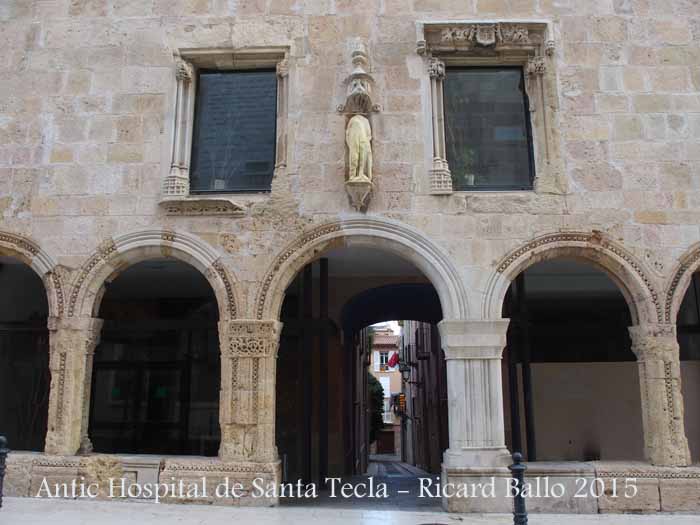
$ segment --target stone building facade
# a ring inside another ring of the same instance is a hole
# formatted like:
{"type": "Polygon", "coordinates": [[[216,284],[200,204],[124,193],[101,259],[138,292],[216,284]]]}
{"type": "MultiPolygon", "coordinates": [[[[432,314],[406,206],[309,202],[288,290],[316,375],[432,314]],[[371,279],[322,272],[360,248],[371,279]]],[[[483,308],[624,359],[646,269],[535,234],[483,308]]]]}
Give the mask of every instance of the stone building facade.
{"type": "MultiPolygon", "coordinates": [[[[0,252],[27,265],[42,279],[47,293],[51,380],[44,452],[11,456],[7,483],[16,494],[30,494],[44,476],[57,481],[118,471],[179,479],[222,478],[280,480],[281,468],[275,442],[275,369],[285,291],[305,265],[331,251],[378,250],[411,262],[437,290],[443,315],[439,327],[447,364],[450,445],[443,458],[443,478],[456,481],[508,476],[500,361],[509,325],[501,310],[510,283],[531,264],[569,257],[603,270],[618,286],[630,307],[632,348],[638,361],[645,463],[599,467],[595,474],[607,478],[639,477],[641,496],[632,502],[605,498],[582,510],[697,510],[700,470],[692,465],[685,429],[676,317],[700,258],[700,5],[690,0],[459,0],[252,1],[186,0],[12,0],[0,6],[2,53],[0,87],[0,252]],[[146,460],[91,455],[88,417],[93,355],[101,337],[100,303],[107,285],[133,264],[165,257],[185,262],[205,276],[216,297],[221,364],[220,447],[218,458],[166,457],[151,471],[146,460]],[[460,191],[452,187],[440,119],[445,66],[509,64],[523,68],[530,105],[536,178],[531,190],[460,191]],[[277,68],[277,110],[275,173],[268,194],[190,194],[188,174],[193,120],[193,73],[199,68],[233,68],[239,66],[277,68]],[[370,199],[361,207],[346,185],[345,101],[355,61],[371,84],[373,176],[370,199]]],[[[502,498],[444,502],[450,510],[505,510],[510,501],[502,498]]],[[[563,478],[574,476],[579,465],[553,471],[563,478]]]]}

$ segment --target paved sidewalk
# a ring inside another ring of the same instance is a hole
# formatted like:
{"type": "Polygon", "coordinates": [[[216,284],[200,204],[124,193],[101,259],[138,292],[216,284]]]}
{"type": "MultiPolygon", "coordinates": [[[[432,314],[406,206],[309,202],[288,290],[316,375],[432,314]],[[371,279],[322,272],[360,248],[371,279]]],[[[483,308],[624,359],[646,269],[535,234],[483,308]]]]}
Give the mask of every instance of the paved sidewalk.
{"type": "MultiPolygon", "coordinates": [[[[340,525],[421,525],[425,524],[464,525],[512,525],[512,515],[461,515],[438,512],[383,511],[316,508],[241,508],[125,502],[86,501],[82,500],[55,500],[24,498],[6,498],[0,513],[0,525],[167,525],[340,525]]],[[[529,525],[583,525],[594,524],[617,525],[697,525],[700,521],[700,515],[530,515],[529,525]]]]}

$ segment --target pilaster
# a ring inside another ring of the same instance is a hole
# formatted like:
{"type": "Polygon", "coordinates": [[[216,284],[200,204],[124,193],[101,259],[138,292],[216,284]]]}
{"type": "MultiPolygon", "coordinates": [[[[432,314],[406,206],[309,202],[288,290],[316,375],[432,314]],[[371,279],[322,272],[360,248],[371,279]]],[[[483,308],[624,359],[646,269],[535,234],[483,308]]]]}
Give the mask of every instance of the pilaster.
{"type": "Polygon", "coordinates": [[[443,321],[438,325],[445,354],[447,371],[449,423],[449,449],[445,452],[444,463],[446,467],[506,466],[510,458],[505,445],[501,365],[502,352],[506,344],[506,335],[509,319],[496,320],[443,321]]]}
{"type": "Polygon", "coordinates": [[[90,452],[92,448],[87,434],[93,354],[99,341],[103,320],[94,318],[51,318],[48,323],[50,336],[50,361],[51,383],[49,399],[49,415],[45,449],[46,453],[57,455],[73,455],[79,451],[90,452]]]}
{"type": "Polygon", "coordinates": [[[665,466],[686,466],[690,464],[690,454],[684,427],[684,406],[681,388],[679,346],[677,341],[675,324],[646,324],[628,328],[632,341],[632,349],[637,357],[639,369],[645,448],[645,458],[654,465],[665,466]]]}
{"type": "Polygon", "coordinates": [[[238,319],[219,322],[219,331],[221,350],[221,383],[220,406],[221,441],[219,456],[226,461],[270,462],[277,461],[277,451],[275,443],[275,391],[277,351],[282,324],[277,321],[238,319]]]}

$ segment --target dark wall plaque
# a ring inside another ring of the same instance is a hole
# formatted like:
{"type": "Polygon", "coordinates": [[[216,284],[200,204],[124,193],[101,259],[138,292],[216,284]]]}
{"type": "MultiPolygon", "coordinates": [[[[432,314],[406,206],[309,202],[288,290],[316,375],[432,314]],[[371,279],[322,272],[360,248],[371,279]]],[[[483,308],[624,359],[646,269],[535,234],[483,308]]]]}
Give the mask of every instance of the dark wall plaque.
{"type": "Polygon", "coordinates": [[[534,174],[528,105],[523,85],[523,70],[518,67],[479,67],[473,68],[449,68],[444,85],[446,144],[448,162],[453,178],[453,187],[458,190],[483,189],[531,189],[534,174]]]}
{"type": "Polygon", "coordinates": [[[192,193],[223,192],[264,192],[270,190],[275,162],[276,128],[276,104],[277,78],[274,70],[256,70],[252,71],[202,71],[198,74],[190,181],[192,193]]]}

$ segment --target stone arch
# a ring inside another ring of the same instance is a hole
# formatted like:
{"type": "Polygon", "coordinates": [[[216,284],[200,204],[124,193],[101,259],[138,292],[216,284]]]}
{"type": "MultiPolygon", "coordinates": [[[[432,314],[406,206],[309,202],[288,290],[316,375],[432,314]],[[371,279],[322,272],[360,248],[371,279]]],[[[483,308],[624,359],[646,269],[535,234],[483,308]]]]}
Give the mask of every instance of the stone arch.
{"type": "Polygon", "coordinates": [[[662,317],[661,306],[656,289],[647,269],[634,256],[599,232],[564,232],[549,234],[538,237],[508,253],[498,264],[488,283],[482,309],[482,315],[487,319],[501,317],[501,311],[507,290],[511,283],[522,271],[541,261],[564,257],[579,260],[593,265],[604,272],[617,284],[629,307],[633,324],[660,322],[662,317]]]}
{"type": "Polygon", "coordinates": [[[665,289],[664,316],[663,322],[671,324],[675,324],[677,315],[684,297],[686,293],[693,274],[700,269],[700,243],[696,243],[690,247],[680,259],[665,289]]]}
{"type": "Polygon", "coordinates": [[[286,289],[296,275],[305,265],[319,257],[329,249],[347,246],[367,246],[389,251],[413,263],[432,283],[439,295],[444,319],[468,319],[467,296],[457,270],[444,252],[421,234],[401,223],[377,218],[361,218],[324,224],[302,234],[283,249],[275,258],[266,273],[255,303],[255,314],[257,319],[278,319],[286,289]]]}
{"type": "Polygon", "coordinates": [[[177,231],[155,229],[130,233],[105,241],[94,254],[90,256],[80,269],[73,283],[67,310],[68,317],[96,317],[106,285],[129,266],[149,259],[161,257],[171,257],[191,265],[203,274],[211,286],[217,299],[220,320],[234,319],[237,315],[237,296],[233,280],[214,249],[196,236],[177,231]]]}
{"type": "Polygon", "coordinates": [[[61,317],[64,312],[64,290],[63,281],[57,269],[57,265],[48,253],[43,250],[33,241],[26,237],[6,232],[0,230],[0,254],[16,258],[29,266],[42,279],[46,291],[50,317],[61,317]]]}

